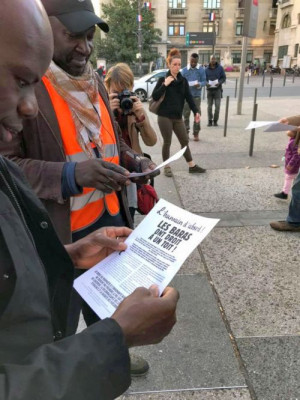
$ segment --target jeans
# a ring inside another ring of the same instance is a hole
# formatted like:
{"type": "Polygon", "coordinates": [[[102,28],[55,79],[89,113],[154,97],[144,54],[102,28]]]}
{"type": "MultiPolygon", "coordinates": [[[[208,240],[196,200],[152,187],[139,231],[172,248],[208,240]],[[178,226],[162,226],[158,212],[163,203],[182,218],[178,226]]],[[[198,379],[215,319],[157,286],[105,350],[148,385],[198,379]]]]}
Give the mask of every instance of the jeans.
{"type": "Polygon", "coordinates": [[[292,198],[289,207],[289,212],[287,218],[287,222],[292,224],[293,225],[300,226],[300,174],[299,172],[294,182],[294,184],[292,188],[292,198]]]}
{"type": "MultiPolygon", "coordinates": [[[[191,110],[188,103],[185,101],[183,112],[185,126],[187,131],[188,134],[190,130],[190,118],[191,110]]],[[[198,135],[201,128],[200,126],[200,122],[198,123],[197,124],[194,120],[193,127],[193,135],[196,136],[198,135]]],[[[201,97],[193,97],[195,104],[199,110],[200,116],[201,114],[201,97]]]]}
{"type": "Polygon", "coordinates": [[[213,122],[211,121],[217,122],[219,118],[220,107],[221,103],[221,89],[210,89],[212,90],[207,90],[207,105],[208,117],[208,121],[213,122]],[[213,116],[212,106],[213,108],[213,102],[215,105],[215,109],[214,114],[213,116]]]}

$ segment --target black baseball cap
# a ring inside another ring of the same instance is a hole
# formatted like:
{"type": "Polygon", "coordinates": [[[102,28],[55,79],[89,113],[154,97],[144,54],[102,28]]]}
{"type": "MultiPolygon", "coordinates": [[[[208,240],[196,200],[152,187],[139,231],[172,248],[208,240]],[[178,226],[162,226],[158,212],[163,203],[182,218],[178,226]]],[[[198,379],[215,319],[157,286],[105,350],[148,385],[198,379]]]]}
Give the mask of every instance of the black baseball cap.
{"type": "Polygon", "coordinates": [[[54,16],[59,19],[62,24],[72,33],[78,33],[83,32],[95,25],[98,25],[106,34],[109,30],[109,26],[100,18],[95,14],[92,2],[91,0],[41,0],[41,1],[45,8],[48,16],[54,16]]]}

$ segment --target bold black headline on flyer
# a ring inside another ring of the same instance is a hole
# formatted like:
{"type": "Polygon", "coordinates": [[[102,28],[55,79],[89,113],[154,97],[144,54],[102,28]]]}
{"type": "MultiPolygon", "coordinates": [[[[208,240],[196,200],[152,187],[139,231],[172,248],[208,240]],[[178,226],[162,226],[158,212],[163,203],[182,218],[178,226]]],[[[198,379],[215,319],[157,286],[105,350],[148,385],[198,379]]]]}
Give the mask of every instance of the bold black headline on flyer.
{"type": "Polygon", "coordinates": [[[148,239],[165,249],[174,252],[180,243],[188,241],[194,234],[202,232],[206,228],[203,226],[198,226],[194,223],[190,223],[189,221],[184,221],[169,214],[165,206],[163,208],[157,211],[157,214],[161,215],[162,219],[157,226],[157,227],[153,234],[150,235],[148,239]]]}

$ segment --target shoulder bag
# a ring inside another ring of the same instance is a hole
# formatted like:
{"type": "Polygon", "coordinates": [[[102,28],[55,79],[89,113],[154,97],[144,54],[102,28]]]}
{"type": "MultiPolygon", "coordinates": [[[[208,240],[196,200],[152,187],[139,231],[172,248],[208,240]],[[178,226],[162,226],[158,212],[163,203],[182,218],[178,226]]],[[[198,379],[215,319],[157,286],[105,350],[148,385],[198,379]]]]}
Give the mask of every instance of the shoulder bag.
{"type": "Polygon", "coordinates": [[[158,100],[154,100],[153,98],[150,99],[149,104],[149,111],[155,114],[157,114],[159,108],[161,104],[165,97],[165,92],[158,100]]]}

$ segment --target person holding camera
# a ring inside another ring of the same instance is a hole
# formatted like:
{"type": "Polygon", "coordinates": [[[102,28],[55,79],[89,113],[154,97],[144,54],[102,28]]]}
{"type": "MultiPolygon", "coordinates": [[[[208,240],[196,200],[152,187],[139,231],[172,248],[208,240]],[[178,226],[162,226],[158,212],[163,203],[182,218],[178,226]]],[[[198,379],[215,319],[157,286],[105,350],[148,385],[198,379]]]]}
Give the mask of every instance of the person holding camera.
{"type": "MultiPolygon", "coordinates": [[[[110,102],[110,106],[113,111],[121,130],[124,141],[129,146],[136,152],[143,155],[143,152],[140,146],[139,139],[141,137],[146,146],[154,146],[158,140],[155,132],[151,125],[147,115],[140,100],[132,90],[134,83],[134,76],[129,66],[125,63],[119,63],[109,69],[104,82],[109,95],[110,102]]],[[[133,219],[137,206],[137,188],[136,184],[132,182],[127,188],[126,186],[130,212],[133,219]]]]}
{"type": "MultiPolygon", "coordinates": [[[[109,31],[108,25],[95,14],[91,0],[80,1],[74,0],[40,0],[48,13],[54,39],[54,51],[52,61],[41,82],[36,84],[35,91],[38,102],[38,112],[36,118],[32,119],[25,118],[22,131],[9,143],[0,145],[0,152],[18,164],[38,196],[44,203],[60,239],[65,245],[85,237],[99,228],[107,226],[133,226],[129,210],[125,189],[130,183],[127,171],[142,171],[151,173],[156,165],[150,160],[144,157],[139,157],[118,135],[105,87],[89,61],[93,48],[93,38],[97,26],[105,32],[109,31]]],[[[73,334],[77,328],[81,307],[88,326],[99,320],[97,316],[73,289],[67,330],[67,334],[73,334]]],[[[147,362],[139,358],[131,365],[133,374],[144,374],[149,368],[147,362]]],[[[148,176],[141,181],[147,181],[148,176]]]]}

